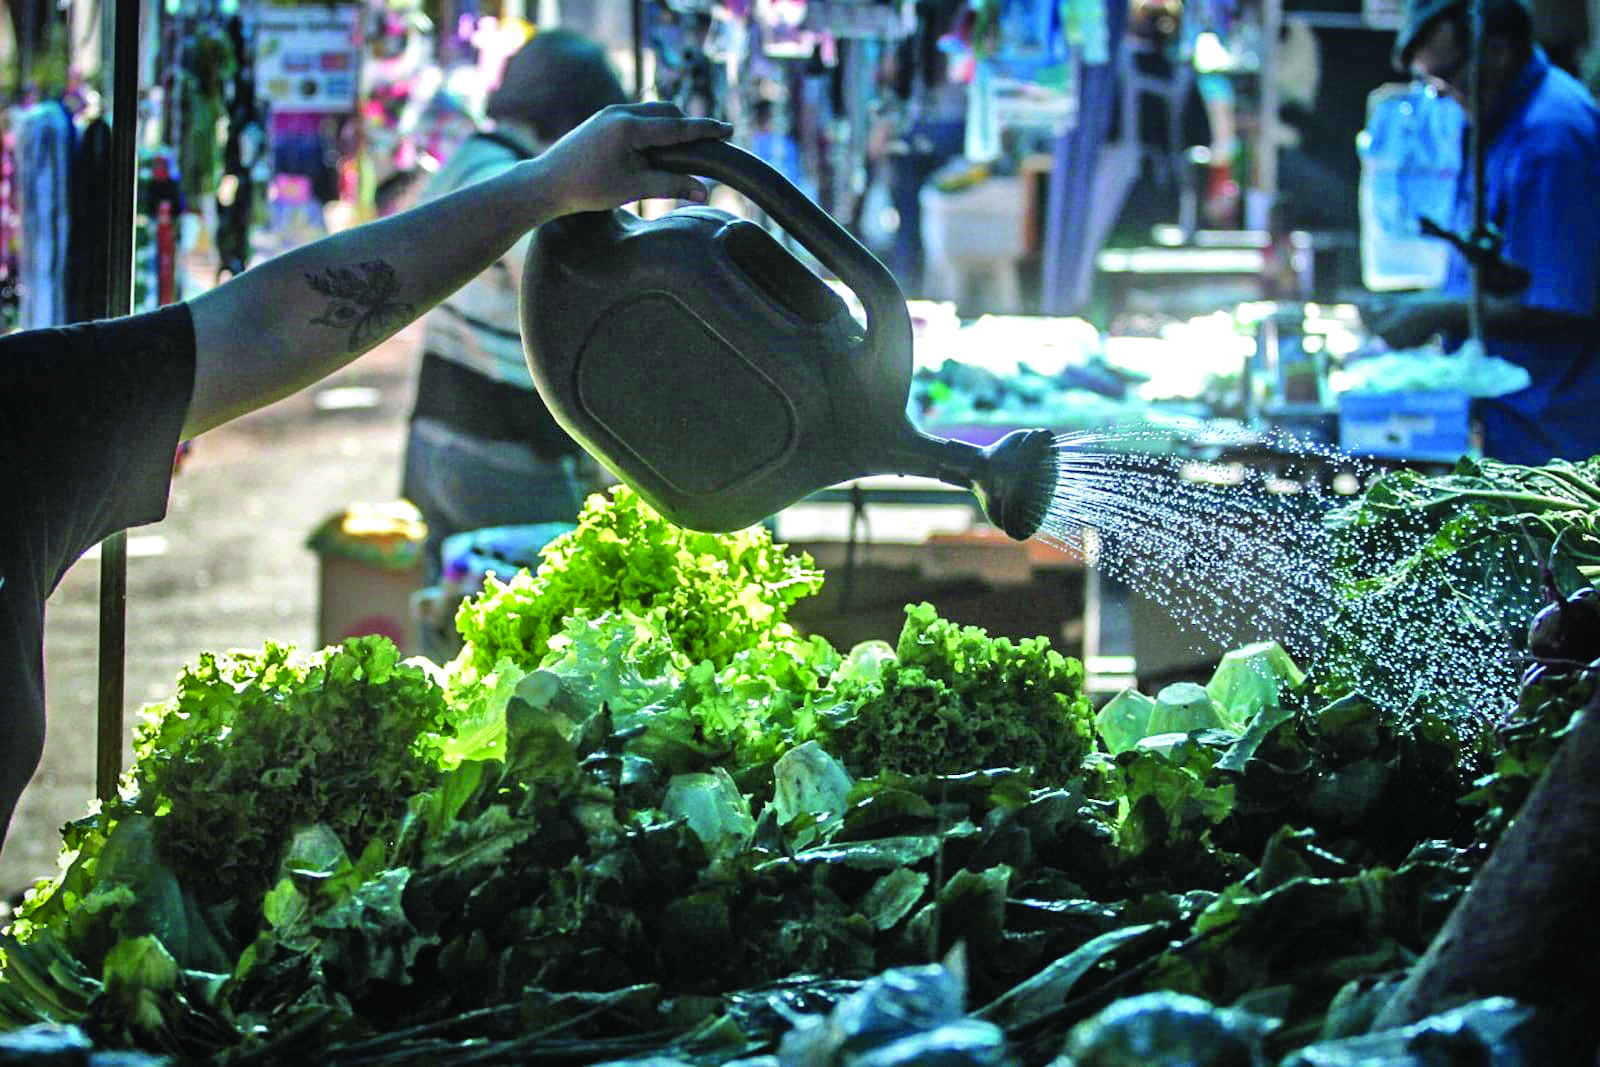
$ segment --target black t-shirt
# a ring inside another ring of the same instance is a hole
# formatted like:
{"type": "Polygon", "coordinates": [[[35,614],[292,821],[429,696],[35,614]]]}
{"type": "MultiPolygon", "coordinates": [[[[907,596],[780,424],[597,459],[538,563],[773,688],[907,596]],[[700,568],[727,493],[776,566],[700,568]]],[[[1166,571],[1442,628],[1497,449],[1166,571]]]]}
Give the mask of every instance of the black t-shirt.
{"type": "Polygon", "coordinates": [[[175,305],[155,312],[114,320],[0,336],[0,830],[36,759],[44,707],[42,649],[44,603],[73,561],[112,532],[164,518],[175,451],[191,398],[195,367],[195,333],[187,306],[175,305]]]}

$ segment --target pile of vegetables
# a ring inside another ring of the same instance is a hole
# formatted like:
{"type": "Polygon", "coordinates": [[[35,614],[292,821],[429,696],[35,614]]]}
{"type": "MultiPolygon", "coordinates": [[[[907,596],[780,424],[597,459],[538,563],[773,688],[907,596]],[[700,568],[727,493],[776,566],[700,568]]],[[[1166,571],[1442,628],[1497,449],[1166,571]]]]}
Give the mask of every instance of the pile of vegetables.
{"type": "MultiPolygon", "coordinates": [[[[1466,728],[1440,692],[1401,712],[1364,693],[1354,645],[1306,672],[1270,641],[1227,655],[1208,684],[1120,694],[1096,714],[1084,695],[1082,665],[1037,641],[993,637],[913,604],[898,639],[840,651],[788,624],[788,608],[821,585],[821,573],[756,530],[716,537],[673,528],[622,487],[588,502],[578,529],[552,543],[538,571],[488,583],[457,617],[465,647],[452,663],[401,662],[386,640],[365,637],[303,657],[285,646],[204,658],[181,674],[174,697],[147,710],[120,797],[65,829],[62,875],[36,887],[0,943],[0,1029],[71,1023],[99,1047],[142,1049],[179,1063],[455,1064],[625,1061],[716,1063],[782,1053],[785,1063],[1047,1063],[1159,1062],[1113,1054],[1168,1034],[1197,1062],[1384,1062],[1335,1058],[1375,1017],[1384,982],[1422,954],[1593,688],[1586,664],[1552,659],[1494,730],[1466,728]]],[[[1480,1002],[1454,1020],[1465,1036],[1530,1027],[1524,1006],[1480,1002]]],[[[1352,525],[1368,538],[1405,495],[1380,484],[1352,525]]],[[[1549,529],[1558,565],[1578,536],[1549,529]]]]}
{"type": "Polygon", "coordinates": [[[1458,715],[1471,711],[1480,722],[1492,722],[1513,704],[1527,643],[1527,620],[1544,606],[1547,588],[1564,595],[1591,585],[1600,575],[1600,457],[1580,463],[1555,461],[1542,468],[1464,458],[1448,476],[1401,470],[1384,476],[1353,502],[1329,515],[1335,557],[1329,562],[1342,596],[1315,666],[1320,691],[1332,697],[1363,689],[1399,713],[1458,715]]]}

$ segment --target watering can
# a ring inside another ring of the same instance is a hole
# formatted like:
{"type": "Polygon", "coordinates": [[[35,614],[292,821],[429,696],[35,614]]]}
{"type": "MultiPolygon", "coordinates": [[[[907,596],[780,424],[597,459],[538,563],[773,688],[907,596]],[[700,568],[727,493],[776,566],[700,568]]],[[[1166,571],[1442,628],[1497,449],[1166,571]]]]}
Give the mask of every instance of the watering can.
{"type": "Polygon", "coordinates": [[[1019,541],[1036,533],[1056,485],[1052,434],[1047,430],[1017,430],[986,448],[928,435],[913,426],[906,413],[913,368],[911,323],[905,300],[889,270],[828,215],[761,159],[721,140],[707,140],[651,150],[652,163],[661,169],[713,178],[746,195],[858,297],[866,312],[864,330],[841,298],[758,224],[706,206],[686,206],[649,222],[623,210],[568,215],[537,229],[526,260],[521,303],[522,338],[531,375],[549,410],[569,434],[664,517],[686,528],[718,533],[748,527],[818,490],[863,476],[889,473],[929,477],[975,491],[991,522],[1019,541]]]}

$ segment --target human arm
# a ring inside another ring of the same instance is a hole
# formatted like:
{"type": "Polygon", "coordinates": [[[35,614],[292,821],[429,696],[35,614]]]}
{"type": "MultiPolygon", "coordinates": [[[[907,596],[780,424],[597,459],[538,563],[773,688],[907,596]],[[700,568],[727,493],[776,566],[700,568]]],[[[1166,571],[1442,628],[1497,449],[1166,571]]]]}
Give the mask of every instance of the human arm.
{"type": "MultiPolygon", "coordinates": [[[[414,203],[427,203],[473,184],[488,180],[516,167],[521,161],[535,157],[549,144],[541,141],[530,127],[501,119],[488,134],[470,136],[453,150],[445,164],[425,181],[414,203]]],[[[494,304],[500,312],[493,321],[501,327],[515,332],[518,328],[515,304],[520,293],[523,267],[536,230],[530,230],[522,235],[467,288],[481,290],[485,284],[503,298],[509,294],[513,302],[508,306],[498,299],[494,304]]],[[[424,319],[428,324],[426,344],[432,347],[451,344],[445,337],[465,323],[457,321],[445,332],[435,329],[445,320],[430,312],[424,319]]],[[[474,318],[485,308],[462,290],[445,298],[440,307],[452,304],[459,297],[475,309],[474,318]]]]}
{"type": "MultiPolygon", "coordinates": [[[[1600,146],[1587,139],[1544,131],[1518,147],[1517,157],[1507,170],[1506,187],[1489,207],[1505,238],[1501,252],[1506,260],[1527,270],[1532,278],[1526,289],[1507,297],[1486,296],[1484,310],[1484,332],[1504,337],[1536,341],[1559,340],[1580,335],[1593,328],[1600,291],[1600,259],[1595,246],[1600,237],[1600,200],[1592,192],[1600,182],[1600,146]]],[[[1439,333],[1460,336],[1468,331],[1468,300],[1461,292],[1433,292],[1376,298],[1363,308],[1363,317],[1369,328],[1395,347],[1412,347],[1439,333]]]]}
{"type": "Polygon", "coordinates": [[[309,386],[389,337],[497,260],[527,231],[555,217],[579,211],[608,209],[641,197],[704,199],[704,187],[692,177],[652,169],[643,152],[644,148],[727,135],[731,128],[715,120],[686,118],[668,104],[618,106],[602,111],[542,153],[492,178],[397,215],[332,235],[261,264],[190,302],[196,341],[195,383],[183,436],[190,437],[309,386]]]}
{"type": "MultiPolygon", "coordinates": [[[[1362,318],[1368,329],[1394,348],[1410,348],[1423,344],[1436,335],[1460,336],[1467,333],[1469,324],[1468,302],[1466,298],[1431,292],[1399,294],[1373,298],[1362,307],[1362,318]]],[[[1567,312],[1526,305],[1513,298],[1486,297],[1484,312],[1485,332],[1531,340],[1554,339],[1576,336],[1591,325],[1587,318],[1567,312]]]]}

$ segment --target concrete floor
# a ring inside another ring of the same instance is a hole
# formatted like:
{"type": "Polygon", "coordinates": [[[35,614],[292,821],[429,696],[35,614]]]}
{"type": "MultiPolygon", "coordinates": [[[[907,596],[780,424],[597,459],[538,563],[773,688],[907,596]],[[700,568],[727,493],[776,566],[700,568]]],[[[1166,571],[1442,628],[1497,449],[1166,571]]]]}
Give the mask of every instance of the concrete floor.
{"type": "MultiPolygon", "coordinates": [[[[389,501],[398,494],[406,412],[411,403],[421,330],[416,325],[312,389],[204,435],[174,480],[168,516],[162,523],[130,531],[125,699],[128,738],[141,706],[173,695],[178,670],[204,650],[258,647],[268,638],[316,647],[317,558],[303,543],[317,522],[352,502],[389,501]],[[340,406],[369,400],[371,406],[340,406]]],[[[46,638],[48,734],[43,764],[21,802],[0,858],[0,900],[55,869],[61,823],[84,814],[94,795],[100,563],[95,552],[74,566],[47,605],[46,638]]]]}

